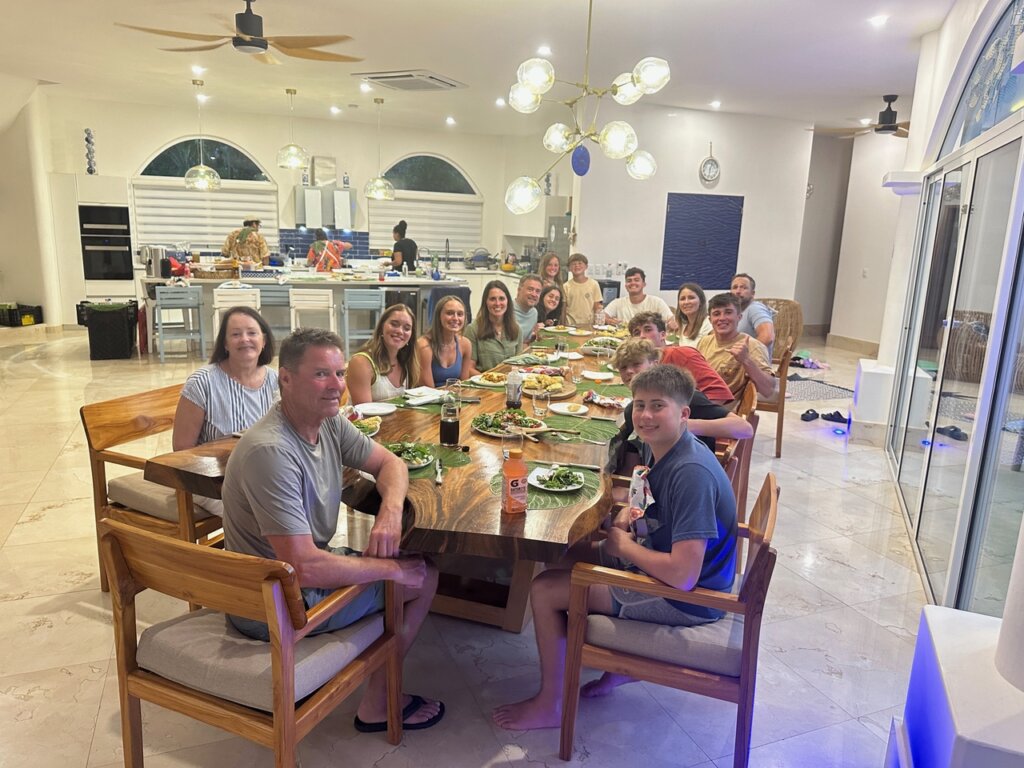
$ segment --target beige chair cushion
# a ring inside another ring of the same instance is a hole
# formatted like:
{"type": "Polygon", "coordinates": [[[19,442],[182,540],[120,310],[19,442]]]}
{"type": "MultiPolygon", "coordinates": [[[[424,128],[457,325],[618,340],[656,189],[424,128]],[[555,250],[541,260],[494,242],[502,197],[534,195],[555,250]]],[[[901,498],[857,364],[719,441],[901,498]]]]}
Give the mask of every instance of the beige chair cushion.
{"type": "Polygon", "coordinates": [[[586,643],[611,650],[617,650],[643,657],[694,668],[717,674],[736,677],[740,674],[741,650],[743,635],[743,615],[728,614],[718,621],[693,627],[674,627],[601,615],[590,615],[587,619],[586,643]]]}
{"type": "MultiPolygon", "coordinates": [[[[143,479],[143,473],[139,472],[108,480],[108,498],[112,501],[133,510],[172,522],[177,522],[179,518],[175,490],[143,479]]],[[[210,512],[199,507],[195,507],[194,518],[200,520],[211,516],[210,512]]]]}
{"type": "MultiPolygon", "coordinates": [[[[271,654],[270,643],[248,638],[231,626],[223,613],[204,609],[154,625],[143,632],[138,643],[137,660],[140,667],[191,688],[247,706],[269,712],[273,710],[271,654]]],[[[304,638],[295,647],[295,697],[297,702],[316,691],[382,635],[384,630],[382,614],[374,614],[340,630],[304,638]]]]}

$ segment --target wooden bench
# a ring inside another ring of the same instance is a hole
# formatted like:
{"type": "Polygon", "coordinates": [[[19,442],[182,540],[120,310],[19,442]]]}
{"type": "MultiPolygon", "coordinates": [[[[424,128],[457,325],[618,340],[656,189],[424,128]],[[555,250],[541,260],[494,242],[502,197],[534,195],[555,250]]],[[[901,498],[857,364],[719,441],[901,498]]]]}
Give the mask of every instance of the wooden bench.
{"type": "MultiPolygon", "coordinates": [[[[80,413],[89,448],[95,519],[97,523],[104,518],[114,519],[145,530],[191,542],[210,541],[209,537],[221,528],[220,518],[194,506],[191,495],[144,480],[141,471],[145,466],[146,458],[122,452],[114,449],[138,440],[171,430],[183,384],[177,384],[159,389],[82,406],[80,413]],[[107,480],[107,463],[141,470],[107,480]]],[[[101,590],[109,591],[108,577],[100,561],[101,590]]]]}

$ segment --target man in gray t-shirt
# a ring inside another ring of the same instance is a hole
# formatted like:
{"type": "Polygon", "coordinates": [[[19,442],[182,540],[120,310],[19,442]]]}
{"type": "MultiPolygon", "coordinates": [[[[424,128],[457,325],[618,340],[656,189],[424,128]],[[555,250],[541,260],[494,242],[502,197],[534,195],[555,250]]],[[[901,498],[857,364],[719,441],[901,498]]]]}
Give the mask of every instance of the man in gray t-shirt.
{"type": "MultiPolygon", "coordinates": [[[[366,438],[338,413],[345,388],[343,342],[336,334],[320,329],[299,329],[282,342],[279,361],[280,401],[240,439],[228,462],[223,488],[225,544],[228,550],[286,561],[295,568],[307,607],[311,607],[341,586],[371,583],[371,587],[315,631],[334,631],[383,608],[383,580],[395,580],[404,603],[404,627],[399,629],[403,652],[408,650],[426,616],[436,590],[437,572],[419,556],[399,556],[403,507],[408,488],[408,473],[404,463],[381,445],[366,438]],[[362,557],[327,547],[337,528],[341,497],[343,467],[357,467],[375,476],[381,498],[380,510],[362,557]]],[[[357,710],[356,728],[365,731],[385,730],[386,680],[382,669],[372,676],[357,710]]],[[[427,728],[439,721],[445,710],[440,701],[407,696],[402,704],[406,730],[427,728]]],[[[268,638],[266,625],[238,617],[228,617],[238,630],[259,640],[268,638]]]]}
{"type": "Polygon", "coordinates": [[[539,275],[530,274],[521,277],[513,305],[516,321],[520,328],[523,342],[528,343],[534,339],[536,335],[538,320],[538,313],[537,306],[543,284],[539,275]]]}
{"type": "Polygon", "coordinates": [[[730,292],[739,299],[741,314],[738,331],[746,334],[760,341],[767,348],[769,361],[772,359],[775,338],[774,323],[774,313],[767,305],[753,299],[756,293],[756,283],[750,275],[745,273],[738,273],[732,277],[730,292]]]}

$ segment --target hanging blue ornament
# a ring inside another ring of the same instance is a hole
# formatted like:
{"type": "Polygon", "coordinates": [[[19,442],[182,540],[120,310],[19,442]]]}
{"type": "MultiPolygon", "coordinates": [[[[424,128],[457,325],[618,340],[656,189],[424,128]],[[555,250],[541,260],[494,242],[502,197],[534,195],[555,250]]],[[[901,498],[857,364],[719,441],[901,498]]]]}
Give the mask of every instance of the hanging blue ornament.
{"type": "Polygon", "coordinates": [[[580,177],[584,176],[588,173],[590,165],[590,154],[588,148],[584,145],[580,144],[572,151],[571,162],[572,168],[575,174],[580,177]]]}

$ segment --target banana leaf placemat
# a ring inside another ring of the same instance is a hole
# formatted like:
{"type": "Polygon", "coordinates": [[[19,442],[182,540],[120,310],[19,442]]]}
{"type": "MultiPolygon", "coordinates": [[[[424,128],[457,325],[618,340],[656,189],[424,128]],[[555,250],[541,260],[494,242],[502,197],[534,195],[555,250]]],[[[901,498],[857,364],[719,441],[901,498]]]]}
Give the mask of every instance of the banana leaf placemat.
{"type": "Polygon", "coordinates": [[[403,396],[398,397],[385,401],[401,409],[406,409],[419,411],[437,415],[441,414],[441,405],[439,402],[426,404],[417,406],[410,406],[403,396]]]}
{"type": "MultiPolygon", "coordinates": [[[[545,424],[554,429],[568,429],[580,431],[579,438],[607,442],[618,433],[619,429],[615,422],[600,420],[593,420],[585,418],[550,413],[544,417],[545,424]]],[[[562,435],[566,439],[556,438],[561,442],[568,442],[579,441],[575,435],[562,435]]],[[[537,436],[541,439],[552,437],[552,433],[543,433],[537,436]]]]}
{"type": "MultiPolygon", "coordinates": [[[[528,512],[534,510],[558,509],[574,505],[582,501],[593,503],[601,494],[600,475],[593,471],[572,467],[573,470],[583,475],[584,485],[579,490],[567,492],[553,492],[541,490],[531,485],[528,487],[527,504],[528,512]]],[[[498,473],[490,479],[490,489],[493,494],[499,495],[501,491],[502,474],[498,473]]],[[[536,468],[551,469],[550,465],[543,464],[527,461],[528,472],[532,473],[536,468]]]]}
{"type": "Polygon", "coordinates": [[[589,380],[585,380],[577,385],[577,393],[583,394],[591,390],[595,391],[598,395],[622,397],[632,397],[632,391],[628,386],[621,384],[602,384],[589,380]]]}
{"type": "MultiPolygon", "coordinates": [[[[472,462],[469,454],[460,450],[436,444],[428,444],[436,457],[441,460],[445,470],[466,465],[472,462]]],[[[431,479],[435,477],[435,466],[433,462],[423,467],[409,470],[409,479],[415,479],[424,478],[431,479]]]]}

